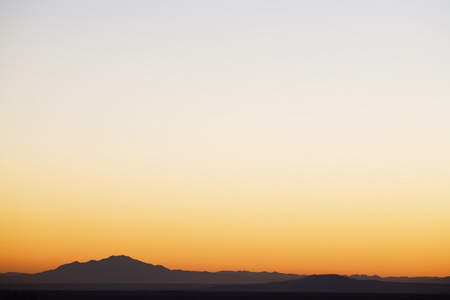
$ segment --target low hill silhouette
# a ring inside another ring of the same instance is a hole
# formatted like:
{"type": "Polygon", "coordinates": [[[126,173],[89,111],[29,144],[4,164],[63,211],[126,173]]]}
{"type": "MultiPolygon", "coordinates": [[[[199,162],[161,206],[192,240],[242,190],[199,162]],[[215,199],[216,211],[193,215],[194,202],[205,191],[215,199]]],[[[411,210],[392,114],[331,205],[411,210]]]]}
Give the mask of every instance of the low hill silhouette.
{"type": "Polygon", "coordinates": [[[406,276],[398,277],[391,276],[387,277],[382,277],[375,275],[371,276],[365,275],[358,275],[354,275],[348,276],[349,278],[361,280],[375,280],[389,282],[399,282],[422,283],[431,283],[450,284],[450,276],[446,277],[404,277],[406,276]]]}
{"type": "Polygon", "coordinates": [[[444,284],[411,283],[391,282],[385,282],[373,280],[358,280],[334,274],[328,275],[313,275],[298,279],[281,282],[267,283],[263,284],[237,285],[220,286],[212,288],[215,290],[230,291],[274,292],[294,292],[317,293],[392,293],[437,294],[450,294],[450,284],[444,284]]]}

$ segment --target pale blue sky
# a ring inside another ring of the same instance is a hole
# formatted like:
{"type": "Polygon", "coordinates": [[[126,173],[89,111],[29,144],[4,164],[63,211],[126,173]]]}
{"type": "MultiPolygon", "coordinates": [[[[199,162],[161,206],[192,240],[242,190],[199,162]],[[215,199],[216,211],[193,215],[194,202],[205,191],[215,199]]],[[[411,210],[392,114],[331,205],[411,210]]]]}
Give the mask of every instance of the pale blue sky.
{"type": "Polygon", "coordinates": [[[445,1],[1,1],[1,55],[2,131],[6,136],[6,147],[21,146],[19,139],[50,139],[67,138],[77,145],[99,135],[113,143],[118,139],[133,136],[149,141],[153,137],[170,148],[174,142],[198,149],[205,140],[218,147],[228,144],[240,151],[240,145],[248,144],[258,149],[281,149],[292,156],[291,150],[305,143],[319,148],[332,146],[343,151],[356,147],[363,141],[363,148],[373,149],[374,143],[409,149],[415,146],[428,145],[431,156],[437,148],[449,150],[450,72],[450,4],[445,1]]]}
{"type": "Polygon", "coordinates": [[[201,145],[206,142],[213,148],[228,146],[236,152],[247,149],[281,152],[294,160],[299,148],[306,144],[314,150],[332,147],[337,151],[373,151],[375,145],[407,151],[426,145],[429,156],[434,156],[434,151],[449,150],[450,72],[450,4],[446,1],[40,1],[3,1],[1,12],[1,57],[2,129],[5,147],[22,147],[22,143],[36,139],[42,140],[42,152],[53,151],[47,142],[66,138],[76,145],[89,144],[91,139],[104,139],[113,144],[134,136],[141,143],[156,143],[162,147],[206,151],[201,145]]]}

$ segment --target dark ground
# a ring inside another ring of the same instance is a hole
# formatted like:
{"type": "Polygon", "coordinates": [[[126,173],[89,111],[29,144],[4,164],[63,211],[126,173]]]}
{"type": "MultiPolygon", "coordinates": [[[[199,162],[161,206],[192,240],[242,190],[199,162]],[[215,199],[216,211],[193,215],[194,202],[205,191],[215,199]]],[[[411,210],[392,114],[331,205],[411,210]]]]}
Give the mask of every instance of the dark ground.
{"type": "Polygon", "coordinates": [[[193,292],[169,291],[165,292],[157,291],[14,291],[0,290],[0,300],[96,300],[100,299],[117,300],[142,300],[146,299],[153,300],[239,300],[322,300],[418,300],[450,300],[450,295],[445,295],[405,294],[360,294],[328,293],[274,293],[252,292],[193,292]]]}

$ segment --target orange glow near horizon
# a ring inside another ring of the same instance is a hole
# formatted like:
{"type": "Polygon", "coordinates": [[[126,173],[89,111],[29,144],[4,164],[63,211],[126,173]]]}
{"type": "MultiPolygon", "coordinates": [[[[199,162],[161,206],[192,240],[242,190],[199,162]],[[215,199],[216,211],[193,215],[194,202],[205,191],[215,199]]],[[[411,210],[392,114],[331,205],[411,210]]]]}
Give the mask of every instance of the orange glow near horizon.
{"type": "MultiPolygon", "coordinates": [[[[180,202],[175,200],[182,195],[189,197],[188,191],[184,190],[171,195],[160,190],[159,197],[164,197],[165,201],[156,205],[150,201],[151,195],[136,196],[124,206],[120,192],[104,191],[105,195],[99,198],[101,191],[82,197],[75,192],[72,196],[48,193],[39,197],[39,189],[24,191],[18,188],[7,191],[3,196],[18,200],[12,205],[4,204],[1,210],[10,212],[0,222],[2,227],[8,227],[12,230],[2,233],[2,262],[0,272],[23,272],[32,273],[55,268],[60,265],[74,261],[98,260],[113,255],[123,254],[153,264],[160,264],[172,269],[219,271],[224,270],[273,271],[286,273],[307,274],[362,274],[386,276],[446,276],[450,262],[447,254],[450,244],[446,238],[448,221],[445,209],[439,211],[418,201],[402,202],[401,198],[413,199],[412,191],[404,195],[397,195],[397,205],[377,201],[378,194],[360,204],[357,199],[363,195],[349,195],[338,204],[326,200],[327,194],[332,191],[317,192],[305,190],[296,197],[285,195],[283,205],[266,189],[266,195],[242,190],[248,202],[230,201],[224,206],[224,201],[238,197],[232,194],[218,194],[215,202],[205,201],[213,195],[197,193],[180,202]],[[106,201],[86,202],[78,200],[94,198],[106,201]],[[309,195],[313,200],[297,201],[309,195]],[[419,210],[422,218],[416,217],[419,210]]],[[[339,195],[338,190],[333,190],[332,195],[339,195]]],[[[440,204],[445,205],[444,198],[440,204]]]]}

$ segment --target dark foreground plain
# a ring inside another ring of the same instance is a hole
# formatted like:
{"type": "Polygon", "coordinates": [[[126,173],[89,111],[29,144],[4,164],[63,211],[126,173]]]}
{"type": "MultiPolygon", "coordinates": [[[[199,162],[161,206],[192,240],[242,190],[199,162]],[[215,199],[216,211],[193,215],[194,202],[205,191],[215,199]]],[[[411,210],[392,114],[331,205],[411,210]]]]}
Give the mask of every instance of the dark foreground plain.
{"type": "Polygon", "coordinates": [[[342,293],[297,293],[259,292],[210,292],[188,291],[45,291],[41,290],[37,291],[12,291],[2,290],[0,293],[0,299],[9,300],[99,300],[103,299],[108,300],[189,300],[288,300],[448,300],[450,295],[426,294],[386,294],[342,293]]]}

